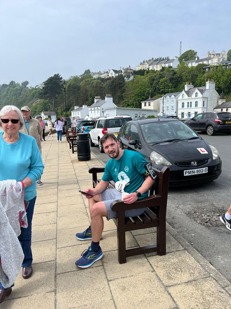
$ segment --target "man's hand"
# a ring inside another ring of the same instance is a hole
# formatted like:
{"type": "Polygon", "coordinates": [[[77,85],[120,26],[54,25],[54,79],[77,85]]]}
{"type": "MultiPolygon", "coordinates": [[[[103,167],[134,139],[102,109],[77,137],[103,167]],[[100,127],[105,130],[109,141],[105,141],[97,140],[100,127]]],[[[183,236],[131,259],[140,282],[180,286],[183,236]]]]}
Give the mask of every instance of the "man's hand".
{"type": "Polygon", "coordinates": [[[123,202],[127,204],[131,204],[138,200],[138,198],[136,192],[134,192],[132,193],[127,195],[123,198],[123,202]]]}

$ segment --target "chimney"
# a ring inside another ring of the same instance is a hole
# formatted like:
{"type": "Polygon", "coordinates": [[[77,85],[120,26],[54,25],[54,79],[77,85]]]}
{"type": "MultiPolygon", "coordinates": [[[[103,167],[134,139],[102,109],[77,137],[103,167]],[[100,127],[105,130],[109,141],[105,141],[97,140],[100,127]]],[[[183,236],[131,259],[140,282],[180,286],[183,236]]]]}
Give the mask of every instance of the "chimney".
{"type": "Polygon", "coordinates": [[[193,88],[194,86],[190,83],[186,83],[185,86],[185,91],[189,91],[188,90],[193,88]]]}
{"type": "Polygon", "coordinates": [[[206,83],[206,90],[210,90],[214,89],[215,91],[215,82],[211,80],[208,80],[206,83]]]}
{"type": "Polygon", "coordinates": [[[105,98],[105,102],[110,103],[108,102],[113,103],[113,99],[111,95],[110,94],[106,94],[105,98]]]}
{"type": "Polygon", "coordinates": [[[100,100],[101,100],[101,97],[99,96],[95,96],[94,100],[94,104],[95,103],[100,100]]]}

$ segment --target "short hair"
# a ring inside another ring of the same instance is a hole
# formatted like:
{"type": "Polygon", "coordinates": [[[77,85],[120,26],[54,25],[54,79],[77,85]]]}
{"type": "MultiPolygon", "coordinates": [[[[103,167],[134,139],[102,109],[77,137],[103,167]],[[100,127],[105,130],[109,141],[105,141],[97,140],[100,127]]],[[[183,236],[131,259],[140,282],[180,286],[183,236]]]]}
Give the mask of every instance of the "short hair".
{"type": "MultiPolygon", "coordinates": [[[[19,108],[13,105],[5,105],[0,111],[0,119],[11,111],[15,111],[18,114],[20,122],[20,127],[21,129],[24,124],[24,121],[22,113],[19,108]]],[[[1,122],[0,125],[1,127],[1,122]]]]}
{"type": "Polygon", "coordinates": [[[110,138],[117,142],[118,141],[116,136],[115,135],[111,133],[108,133],[104,135],[100,140],[101,145],[102,145],[110,138]]]}

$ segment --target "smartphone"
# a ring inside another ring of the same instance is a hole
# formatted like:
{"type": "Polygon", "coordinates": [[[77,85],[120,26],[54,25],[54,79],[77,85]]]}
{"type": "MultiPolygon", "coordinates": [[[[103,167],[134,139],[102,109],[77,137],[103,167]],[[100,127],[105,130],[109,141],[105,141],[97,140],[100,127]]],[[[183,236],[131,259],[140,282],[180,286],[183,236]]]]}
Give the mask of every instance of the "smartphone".
{"type": "Polygon", "coordinates": [[[88,196],[92,197],[93,195],[83,191],[79,190],[79,192],[86,196],[88,196]]]}

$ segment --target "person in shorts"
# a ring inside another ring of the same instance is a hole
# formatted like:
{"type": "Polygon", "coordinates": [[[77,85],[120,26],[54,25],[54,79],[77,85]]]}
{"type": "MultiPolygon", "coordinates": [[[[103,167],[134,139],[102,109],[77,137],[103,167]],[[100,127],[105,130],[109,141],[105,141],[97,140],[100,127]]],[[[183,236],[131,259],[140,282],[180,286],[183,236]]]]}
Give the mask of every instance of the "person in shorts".
{"type": "Polygon", "coordinates": [[[229,207],[226,212],[225,214],[224,212],[224,214],[220,216],[220,220],[226,227],[230,232],[231,230],[231,203],[229,207]]]}
{"type": "MultiPolygon", "coordinates": [[[[147,162],[144,156],[141,154],[132,150],[122,149],[119,142],[113,134],[107,133],[101,139],[101,143],[105,153],[110,157],[106,164],[102,180],[93,188],[85,190],[86,196],[88,198],[91,221],[91,224],[84,232],[76,234],[76,238],[82,241],[92,239],[91,245],[89,247],[75,263],[79,268],[87,268],[104,256],[100,246],[100,238],[101,240],[104,225],[103,218],[105,217],[109,220],[116,217],[117,213],[111,209],[111,204],[116,200],[122,200],[127,204],[131,204],[140,199],[147,197],[149,188],[153,185],[155,177],[149,175],[146,168],[147,162]],[[109,182],[114,180],[115,188],[108,188],[109,182]]],[[[141,209],[133,210],[125,212],[126,217],[139,215],[143,213],[145,208],[141,209]]]]}

